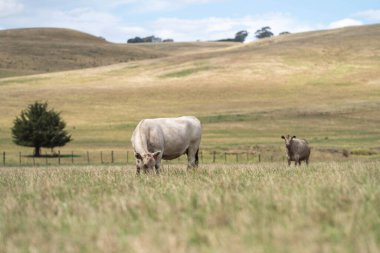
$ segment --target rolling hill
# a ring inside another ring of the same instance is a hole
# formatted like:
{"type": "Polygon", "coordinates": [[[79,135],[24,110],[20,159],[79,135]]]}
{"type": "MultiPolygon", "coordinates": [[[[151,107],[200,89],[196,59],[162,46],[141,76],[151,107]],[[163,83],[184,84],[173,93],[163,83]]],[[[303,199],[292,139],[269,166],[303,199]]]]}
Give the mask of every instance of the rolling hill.
{"type": "MultiPolygon", "coordinates": [[[[84,150],[125,149],[130,147],[130,135],[140,119],[148,117],[164,117],[184,115],[196,115],[202,120],[204,132],[201,146],[205,150],[253,150],[280,158],[283,154],[283,144],[279,136],[290,133],[308,139],[312,146],[312,160],[345,159],[341,154],[344,149],[359,155],[371,154],[370,159],[378,158],[380,149],[380,62],[380,25],[372,25],[286,35],[244,44],[222,45],[215,43],[200,43],[153,45],[142,45],[136,48],[162,53],[159,59],[147,59],[88,69],[0,79],[2,105],[0,109],[0,140],[5,150],[20,150],[11,141],[10,128],[15,117],[28,104],[36,100],[47,100],[51,106],[62,113],[75,140],[65,149],[84,150]]],[[[96,41],[100,44],[108,44],[103,41],[96,41]]]]}
{"type": "MultiPolygon", "coordinates": [[[[0,30],[0,78],[4,77],[70,70],[88,68],[138,60],[157,58],[167,56],[172,54],[190,50],[199,50],[210,49],[206,42],[203,48],[195,46],[190,43],[176,43],[175,46],[165,45],[156,45],[143,44],[145,45],[117,44],[108,42],[101,38],[77,31],[68,29],[52,28],[31,28],[25,29],[0,30]]],[[[231,43],[222,43],[212,46],[224,47],[232,45],[231,43]]]]}

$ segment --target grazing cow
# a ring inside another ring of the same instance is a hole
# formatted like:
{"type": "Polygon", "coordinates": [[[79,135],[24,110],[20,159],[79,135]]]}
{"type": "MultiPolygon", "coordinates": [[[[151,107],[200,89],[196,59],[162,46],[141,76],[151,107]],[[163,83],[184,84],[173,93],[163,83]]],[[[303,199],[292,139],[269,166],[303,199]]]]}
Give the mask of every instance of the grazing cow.
{"type": "Polygon", "coordinates": [[[289,167],[291,163],[291,161],[295,161],[295,165],[299,164],[300,165],[301,165],[301,161],[306,161],[307,166],[308,165],[310,153],[310,148],[307,141],[303,139],[298,139],[294,136],[290,137],[290,135],[285,136],[281,136],[281,138],[285,140],[285,144],[287,152],[287,158],[289,167]]]}
{"type": "Polygon", "coordinates": [[[155,168],[157,174],[159,175],[161,159],[170,160],[177,158],[184,154],[187,154],[188,162],[188,169],[193,168],[198,166],[198,154],[202,131],[200,122],[196,117],[190,116],[182,116],[184,117],[172,118],[167,118],[145,119],[141,120],[133,132],[131,139],[135,154],[137,175],[142,168],[145,173],[155,168]]]}

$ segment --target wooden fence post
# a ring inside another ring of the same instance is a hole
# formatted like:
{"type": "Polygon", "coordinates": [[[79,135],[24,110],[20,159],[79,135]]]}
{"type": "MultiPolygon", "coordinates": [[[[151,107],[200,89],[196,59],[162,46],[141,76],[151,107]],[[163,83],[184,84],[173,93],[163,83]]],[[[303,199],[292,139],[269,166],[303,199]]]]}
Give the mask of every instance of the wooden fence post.
{"type": "Polygon", "coordinates": [[[224,152],[224,156],[225,164],[227,161],[227,154],[228,153],[224,152]]]}
{"type": "Polygon", "coordinates": [[[127,165],[129,161],[129,151],[127,151],[127,157],[126,155],[127,161],[127,165]]]}
{"type": "Polygon", "coordinates": [[[261,154],[258,154],[258,162],[261,162],[261,154]]]}
{"type": "Polygon", "coordinates": [[[19,152],[19,159],[20,167],[22,163],[21,158],[21,152],[19,152]]]}
{"type": "Polygon", "coordinates": [[[215,157],[216,153],[217,152],[213,151],[213,163],[215,163],[215,157]]]}
{"type": "Polygon", "coordinates": [[[87,160],[88,164],[90,164],[90,160],[89,153],[87,150],[87,160]]]}
{"type": "Polygon", "coordinates": [[[74,163],[74,152],[72,150],[71,155],[71,159],[73,165],[74,163]]]}
{"type": "Polygon", "coordinates": [[[114,152],[112,149],[111,154],[111,162],[113,165],[114,161],[114,152]]]}
{"type": "Polygon", "coordinates": [[[101,164],[103,164],[103,161],[102,150],[100,154],[101,164]]]}
{"type": "Polygon", "coordinates": [[[6,152],[3,152],[3,164],[5,167],[6,156],[6,152]]]}
{"type": "Polygon", "coordinates": [[[61,164],[61,160],[60,151],[58,151],[58,164],[60,165],[61,164]]]}

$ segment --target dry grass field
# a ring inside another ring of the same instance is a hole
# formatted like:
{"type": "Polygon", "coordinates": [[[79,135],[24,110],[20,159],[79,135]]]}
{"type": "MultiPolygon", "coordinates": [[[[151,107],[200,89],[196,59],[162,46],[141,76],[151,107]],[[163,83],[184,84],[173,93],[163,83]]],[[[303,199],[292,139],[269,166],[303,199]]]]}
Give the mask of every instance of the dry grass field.
{"type": "Polygon", "coordinates": [[[164,57],[176,53],[185,53],[190,50],[193,52],[234,45],[230,43],[211,44],[205,43],[201,47],[188,43],[176,43],[172,45],[146,45],[117,44],[108,42],[99,37],[69,29],[55,28],[30,28],[26,29],[22,29],[0,30],[0,78],[14,76],[35,74],[77,69],[89,68],[125,62],[164,57]]]}
{"type": "MultiPolygon", "coordinates": [[[[0,136],[1,148],[6,151],[26,150],[12,144],[10,128],[14,119],[28,104],[37,100],[48,101],[49,105],[62,113],[74,140],[62,151],[81,150],[129,150],[131,132],[140,119],[148,117],[166,117],[184,115],[195,115],[202,120],[204,131],[202,146],[203,150],[248,150],[268,152],[278,157],[283,155],[281,135],[290,133],[308,139],[313,146],[313,160],[340,159],[343,148],[362,157],[379,158],[380,140],[380,43],[380,25],[372,25],[288,35],[245,44],[191,43],[178,43],[155,45],[137,45],[142,49],[167,56],[156,59],[142,60],[95,68],[0,79],[0,116],[0,136]]],[[[121,47],[129,48],[130,44],[121,47]]]]}
{"type": "MultiPolygon", "coordinates": [[[[147,45],[115,45],[85,34],[64,30],[41,30],[30,43],[16,38],[13,42],[0,40],[0,150],[14,155],[9,166],[0,165],[0,252],[293,252],[380,252],[380,24],[281,36],[244,44],[202,42],[147,45]],[[38,160],[36,166],[17,167],[19,152],[32,153],[31,149],[16,146],[12,142],[10,129],[15,118],[25,106],[37,100],[47,101],[56,111],[60,111],[74,140],[61,150],[62,154],[109,151],[124,155],[126,150],[131,149],[130,138],[133,129],[142,118],[196,115],[203,124],[202,151],[246,151],[259,152],[265,157],[273,156],[275,162],[220,163],[211,164],[210,156],[196,171],[186,171],[184,161],[163,164],[161,176],[149,175],[136,176],[132,165],[86,165],[86,157],[74,157],[78,165],[71,165],[70,157],[66,157],[61,167],[51,160],[49,166],[42,166],[46,160],[38,160]],[[282,160],[284,149],[280,136],[289,133],[309,140],[312,150],[310,167],[288,167],[282,160]],[[41,50],[41,41],[45,41],[49,58],[41,50]],[[341,154],[347,149],[348,159],[341,154]]],[[[19,36],[26,38],[30,30],[23,30],[19,36]]]]}
{"type": "Polygon", "coordinates": [[[293,252],[356,252],[380,252],[380,162],[324,162],[313,164],[307,168],[288,167],[281,163],[268,163],[257,165],[203,165],[195,171],[186,171],[184,166],[164,166],[161,176],[145,175],[137,178],[133,167],[69,167],[1,168],[0,176],[0,252],[111,252],[293,252]]]}

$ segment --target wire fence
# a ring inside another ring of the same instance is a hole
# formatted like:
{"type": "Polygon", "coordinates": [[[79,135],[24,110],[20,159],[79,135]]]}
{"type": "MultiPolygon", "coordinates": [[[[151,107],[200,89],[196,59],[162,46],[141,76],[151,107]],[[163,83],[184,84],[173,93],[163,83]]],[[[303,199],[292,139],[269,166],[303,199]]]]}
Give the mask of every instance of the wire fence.
{"type": "MultiPolygon", "coordinates": [[[[130,150],[124,151],[79,151],[63,152],[59,151],[53,154],[43,154],[39,157],[35,157],[31,154],[19,152],[2,152],[2,166],[28,166],[73,165],[103,165],[107,164],[122,165],[135,164],[134,152],[130,150]]],[[[272,154],[266,154],[249,151],[233,152],[203,150],[199,152],[199,163],[203,164],[222,163],[253,163],[268,162],[283,161],[285,158],[279,155],[275,156],[272,154]]],[[[169,164],[186,164],[188,156],[184,155],[176,159],[163,162],[169,164]]]]}

